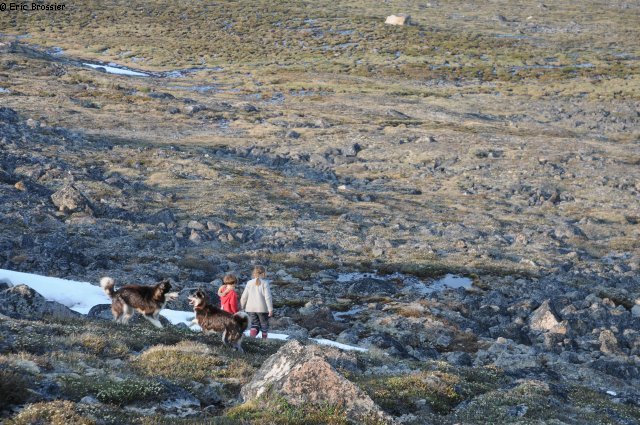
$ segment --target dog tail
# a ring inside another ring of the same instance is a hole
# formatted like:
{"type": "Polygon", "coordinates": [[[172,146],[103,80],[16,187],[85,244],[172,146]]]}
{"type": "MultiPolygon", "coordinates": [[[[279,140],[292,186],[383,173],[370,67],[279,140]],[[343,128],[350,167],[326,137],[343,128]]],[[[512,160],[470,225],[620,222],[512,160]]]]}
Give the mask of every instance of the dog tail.
{"type": "Polygon", "coordinates": [[[251,322],[249,316],[246,312],[239,312],[234,314],[233,318],[238,324],[241,328],[243,332],[249,328],[250,328],[251,324],[251,322]]]}
{"type": "Polygon", "coordinates": [[[100,285],[103,290],[104,290],[105,294],[111,298],[113,298],[115,291],[114,292],[115,281],[113,278],[107,277],[103,277],[100,281],[100,285]]]}

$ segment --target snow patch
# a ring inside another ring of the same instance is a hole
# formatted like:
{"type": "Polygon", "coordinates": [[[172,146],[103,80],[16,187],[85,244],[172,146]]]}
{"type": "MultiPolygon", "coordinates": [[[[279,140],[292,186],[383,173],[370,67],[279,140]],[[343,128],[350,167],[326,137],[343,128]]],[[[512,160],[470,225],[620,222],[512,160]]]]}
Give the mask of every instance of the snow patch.
{"type": "Polygon", "coordinates": [[[111,300],[106,295],[100,287],[87,282],[72,281],[53,277],[49,277],[0,269],[0,278],[8,281],[13,285],[25,284],[39,293],[48,300],[60,303],[75,311],[86,315],[92,307],[98,304],[110,304],[111,300]]]}
{"type": "Polygon", "coordinates": [[[97,70],[104,69],[107,73],[121,75],[130,76],[149,77],[149,74],[137,71],[134,71],[123,67],[119,67],[117,64],[113,63],[106,65],[87,63],[82,63],[84,65],[97,70]]]}
{"type": "Polygon", "coordinates": [[[366,352],[369,350],[368,349],[360,347],[344,344],[334,341],[326,339],[312,339],[312,340],[321,345],[325,345],[334,347],[347,351],[355,351],[366,352]]]}
{"type": "Polygon", "coordinates": [[[345,317],[354,315],[360,312],[365,310],[365,307],[361,306],[358,306],[354,307],[349,310],[340,312],[340,311],[336,312],[332,312],[334,319],[338,321],[344,321],[345,317]]]}

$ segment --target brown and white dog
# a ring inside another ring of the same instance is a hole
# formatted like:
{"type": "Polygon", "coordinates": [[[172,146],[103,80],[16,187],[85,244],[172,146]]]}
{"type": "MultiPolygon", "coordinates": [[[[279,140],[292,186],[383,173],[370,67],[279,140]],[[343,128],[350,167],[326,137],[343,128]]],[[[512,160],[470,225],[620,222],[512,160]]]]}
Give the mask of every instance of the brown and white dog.
{"type": "Polygon", "coordinates": [[[194,306],[194,310],[196,316],[192,323],[199,325],[205,334],[209,334],[213,332],[222,332],[222,340],[224,344],[230,344],[237,350],[244,354],[241,343],[245,330],[250,327],[250,320],[248,314],[244,312],[240,312],[232,314],[221,309],[209,303],[207,296],[202,290],[198,289],[197,291],[188,297],[190,304],[194,306]]]}
{"type": "Polygon", "coordinates": [[[113,278],[107,277],[103,277],[100,281],[100,285],[105,292],[112,300],[112,305],[111,307],[114,319],[118,323],[127,324],[135,311],[141,313],[144,318],[158,328],[164,328],[158,319],[160,312],[164,307],[167,302],[176,298],[178,293],[169,293],[171,286],[169,281],[165,279],[152,286],[135,285],[135,284],[126,285],[114,291],[115,282],[113,278]]]}

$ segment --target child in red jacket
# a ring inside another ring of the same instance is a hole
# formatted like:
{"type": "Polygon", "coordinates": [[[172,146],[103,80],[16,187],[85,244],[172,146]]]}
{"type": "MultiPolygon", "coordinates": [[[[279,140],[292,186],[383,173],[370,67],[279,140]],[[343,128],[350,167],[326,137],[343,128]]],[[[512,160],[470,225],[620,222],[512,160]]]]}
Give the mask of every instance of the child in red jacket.
{"type": "Polygon", "coordinates": [[[235,290],[235,286],[237,283],[237,279],[235,275],[231,274],[226,274],[223,279],[223,285],[219,288],[218,292],[221,302],[221,307],[223,310],[233,314],[237,313],[239,311],[238,306],[238,296],[235,290]]]}

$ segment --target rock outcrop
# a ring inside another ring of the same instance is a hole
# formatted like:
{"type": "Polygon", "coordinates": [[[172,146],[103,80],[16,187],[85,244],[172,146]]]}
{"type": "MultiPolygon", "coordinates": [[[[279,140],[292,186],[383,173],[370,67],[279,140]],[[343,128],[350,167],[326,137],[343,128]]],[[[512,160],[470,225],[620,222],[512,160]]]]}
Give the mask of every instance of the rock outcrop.
{"type": "Polygon", "coordinates": [[[62,304],[52,301],[48,301],[40,294],[31,288],[25,285],[16,285],[0,292],[0,313],[13,318],[35,320],[41,319],[45,317],[64,318],[69,318],[80,317],[80,314],[71,310],[62,304]]]}
{"type": "Polygon", "coordinates": [[[357,370],[357,365],[354,356],[336,349],[316,346],[305,346],[297,341],[291,341],[282,347],[278,352],[267,359],[248,384],[242,388],[241,394],[245,401],[257,399],[270,391],[297,406],[308,403],[337,405],[345,408],[348,418],[359,423],[364,423],[368,420],[377,420],[387,424],[393,421],[374,403],[368,395],[342,375],[338,370],[357,370]]]}

